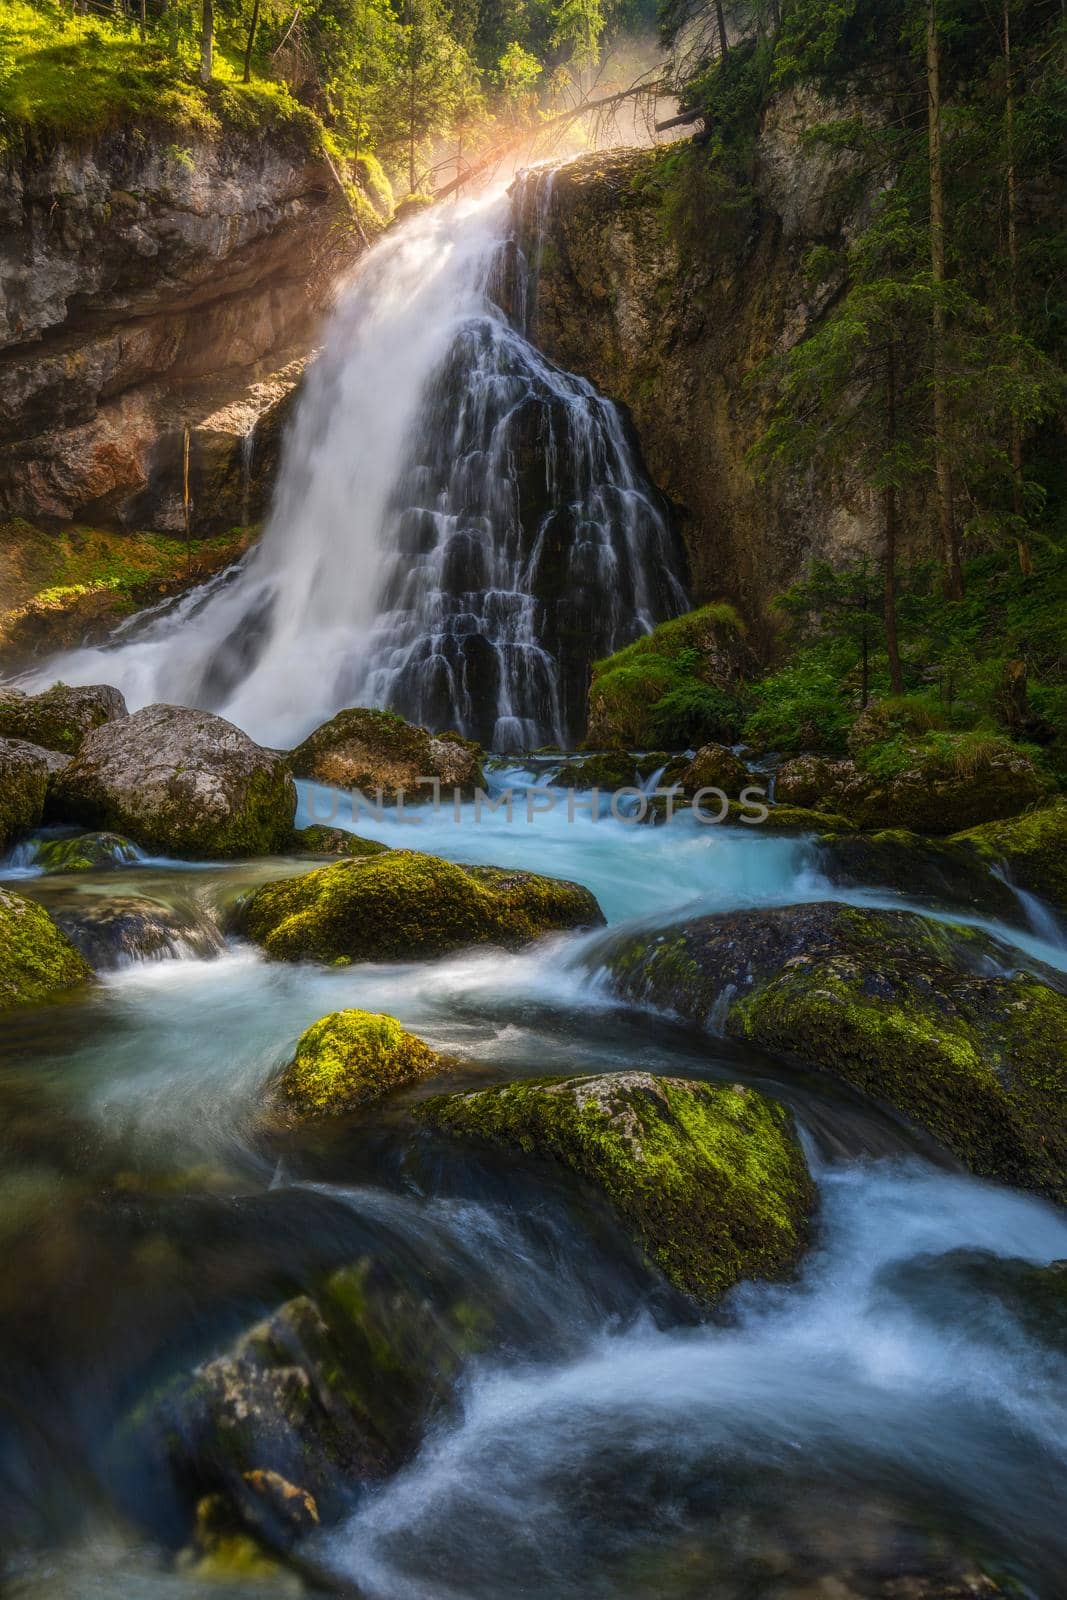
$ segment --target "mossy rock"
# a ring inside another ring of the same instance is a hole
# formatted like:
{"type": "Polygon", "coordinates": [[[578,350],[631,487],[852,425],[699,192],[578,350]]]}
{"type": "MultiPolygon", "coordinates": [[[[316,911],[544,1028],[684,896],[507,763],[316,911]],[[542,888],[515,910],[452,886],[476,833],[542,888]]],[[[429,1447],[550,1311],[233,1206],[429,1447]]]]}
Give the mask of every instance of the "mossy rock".
{"type": "Polygon", "coordinates": [[[25,740],[42,747],[69,755],[76,753],[88,733],[107,722],[125,718],[128,714],[124,697],[118,689],[106,685],[69,686],[60,682],[40,693],[32,695],[10,688],[0,690],[0,736],[25,740]]]}
{"type": "Polygon", "coordinates": [[[1017,955],[979,931],[939,923],[910,912],[869,911],[825,903],[713,915],[683,923],[662,933],[622,939],[606,961],[616,989],[626,996],[835,1074],[927,1129],[978,1174],[1067,1199],[1067,997],[1039,978],[1014,971],[1017,955]]]}
{"type": "Polygon", "coordinates": [[[783,1276],[791,1269],[808,1240],[814,1190],[787,1111],[752,1090],[630,1072],[583,1078],[546,1078],[431,1099],[416,1107],[417,1116],[442,1131],[516,1149],[560,1163],[600,1190],[668,1281],[703,1304],[710,1304],[743,1278],[783,1276]]]}
{"type": "Polygon", "coordinates": [[[661,625],[622,650],[594,664],[590,686],[587,743],[595,747],[686,748],[712,740],[731,740],[739,735],[742,718],[738,696],[741,683],[754,664],[738,612],[724,602],[716,602],[661,625]]]}
{"type": "Polygon", "coordinates": [[[591,753],[576,761],[568,761],[553,775],[552,782],[554,786],[582,791],[596,789],[611,791],[635,786],[638,781],[638,759],[623,749],[591,753]]]}
{"type": "Polygon", "coordinates": [[[600,925],[604,919],[593,895],[580,885],[535,874],[488,867],[465,867],[412,851],[393,850],[365,859],[344,859],[301,876],[267,883],[237,910],[237,927],[274,958],[292,960],[395,960],[433,956],[480,944],[519,945],[548,932],[600,925]]]}
{"type": "Polygon", "coordinates": [[[1012,882],[1021,888],[1046,900],[1060,912],[1067,916],[1067,799],[1060,797],[1051,804],[1011,819],[993,822],[956,834],[948,841],[950,845],[978,856],[984,863],[1005,868],[1012,882]]]}
{"type": "Polygon", "coordinates": [[[835,885],[891,889],[907,897],[935,905],[957,907],[1011,923],[1023,920],[1020,904],[1010,886],[992,872],[989,864],[955,841],[926,837],[901,828],[867,833],[823,835],[816,844],[818,870],[835,885]]]}
{"type": "Polygon", "coordinates": [[[436,736],[390,711],[369,708],[349,708],[318,728],[287,757],[294,776],[349,790],[358,790],[373,798],[380,790],[383,801],[395,800],[402,792],[405,804],[427,803],[434,799],[434,785],[424,780],[437,779],[443,791],[457,789],[466,797],[483,785],[481,748],[454,732],[436,736]]]}
{"type": "Polygon", "coordinates": [[[128,835],[147,850],[187,859],[224,859],[272,854],[285,848],[291,838],[297,796],[292,778],[281,757],[258,746],[234,725],[207,712],[155,704],[121,720],[104,724],[87,735],[78,753],[51,786],[48,812],[54,819],[86,824],[128,835]]]}
{"type": "Polygon", "coordinates": [[[729,798],[738,799],[741,791],[749,781],[749,770],[728,746],[709,742],[697,750],[692,760],[680,775],[679,781],[685,794],[691,797],[704,788],[716,788],[722,790],[729,798]]]}
{"type": "Polygon", "coordinates": [[[384,853],[389,847],[379,842],[356,835],[339,828],[321,824],[314,824],[302,829],[294,830],[290,844],[289,853],[313,855],[367,857],[384,853]]]}
{"type": "Polygon", "coordinates": [[[44,1002],[57,993],[79,984],[91,976],[90,968],[74,946],[55,924],[43,908],[21,896],[0,887],[0,1009],[44,1002]]]}
{"type": "Polygon", "coordinates": [[[138,860],[141,855],[139,848],[121,835],[106,832],[81,834],[70,837],[43,839],[34,844],[32,864],[48,874],[96,871],[128,865],[138,860]]]}
{"type": "Polygon", "coordinates": [[[273,1093],[279,1108],[288,1120],[309,1121],[346,1115],[386,1096],[389,1092],[440,1070],[442,1063],[439,1055],[390,1016],[351,1009],[330,1013],[307,1029],[297,1043],[294,1056],[279,1077],[273,1093]]]}
{"type": "Polygon", "coordinates": [[[0,739],[0,850],[5,849],[19,837],[41,823],[50,779],[49,766],[44,752],[22,741],[0,739]]]}

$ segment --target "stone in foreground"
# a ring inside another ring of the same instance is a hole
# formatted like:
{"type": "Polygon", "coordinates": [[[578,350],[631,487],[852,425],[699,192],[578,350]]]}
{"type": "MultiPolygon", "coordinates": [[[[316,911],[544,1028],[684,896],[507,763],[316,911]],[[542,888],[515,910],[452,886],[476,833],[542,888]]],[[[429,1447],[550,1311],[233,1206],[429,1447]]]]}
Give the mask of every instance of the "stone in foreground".
{"type": "Polygon", "coordinates": [[[78,984],[91,976],[89,967],[74,946],[53,922],[43,908],[21,896],[0,887],[0,1010],[20,1005],[42,1003],[55,994],[78,984]]]}
{"type": "Polygon", "coordinates": [[[943,924],[911,912],[873,911],[825,903],[706,916],[664,931],[622,940],[606,962],[617,990],[626,996],[834,1073],[925,1127],[976,1173],[1067,1200],[1067,996],[1039,978],[1017,970],[1017,954],[974,929],[943,924]]]}
{"type": "Polygon", "coordinates": [[[281,1113],[294,1120],[309,1121],[349,1114],[385,1096],[391,1091],[441,1070],[441,1058],[418,1037],[408,1032],[391,1016],[350,1009],[329,1014],[308,1028],[297,1043],[293,1059],[283,1071],[275,1087],[275,1099],[281,1113]]]}
{"type": "Polygon", "coordinates": [[[223,859],[271,854],[288,847],[297,798],[292,779],[282,759],[259,746],[235,726],[211,713],[155,704],[89,733],[76,757],[54,783],[50,804],[52,816],[128,835],[147,850],[187,859],[223,859]]]}
{"type": "Polygon", "coordinates": [[[671,1283],[704,1305],[712,1302],[743,1278],[784,1276],[807,1244],[815,1191],[787,1111],[753,1090],[735,1085],[714,1085],[635,1071],[576,1079],[546,1078],[428,1100],[415,1113],[441,1130],[555,1160],[600,1190],[649,1256],[671,1283]]]}
{"type": "Polygon", "coordinates": [[[428,957],[479,945],[520,945],[546,933],[601,925],[604,919],[594,896],[580,885],[535,874],[488,867],[465,867],[412,851],[391,850],[368,858],[344,859],[306,874],[265,884],[237,911],[238,928],[274,958],[290,960],[398,960],[428,957]]]}

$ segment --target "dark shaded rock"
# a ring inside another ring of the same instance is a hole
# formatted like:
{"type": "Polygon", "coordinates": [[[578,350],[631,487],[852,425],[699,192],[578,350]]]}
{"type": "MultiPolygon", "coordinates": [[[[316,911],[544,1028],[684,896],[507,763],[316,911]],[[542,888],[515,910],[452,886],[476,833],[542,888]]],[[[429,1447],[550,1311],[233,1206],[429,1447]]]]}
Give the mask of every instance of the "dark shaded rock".
{"type": "Polygon", "coordinates": [[[816,848],[816,862],[821,873],[835,885],[890,888],[908,897],[940,906],[955,906],[1014,924],[1023,921],[1020,904],[1014,892],[974,853],[952,840],[933,840],[900,828],[873,833],[847,833],[819,839],[816,848]]]}
{"type": "Polygon", "coordinates": [[[48,760],[44,752],[22,741],[0,739],[0,849],[4,849],[24,833],[39,825],[43,816],[50,776],[48,760]]]}
{"type": "Polygon", "coordinates": [[[110,970],[133,962],[185,958],[207,959],[220,953],[225,945],[220,930],[205,909],[191,902],[176,904],[140,894],[121,895],[109,894],[96,897],[79,896],[73,904],[55,908],[53,920],[95,970],[110,970]]]}
{"type": "Polygon", "coordinates": [[[1061,797],[1049,805],[1005,821],[992,822],[955,835],[948,843],[962,852],[972,853],[989,866],[1001,866],[1019,887],[1042,898],[1067,916],[1067,800],[1061,797]]]}
{"type": "Polygon", "coordinates": [[[622,940],[606,961],[616,989],[630,999],[669,1010],[714,1031],[745,1039],[836,1074],[927,1128],[976,1173],[1067,1199],[1067,997],[1036,977],[1015,971],[1015,954],[977,931],[936,923],[914,913],[859,910],[832,904],[815,904],[709,916],[622,940]]]}

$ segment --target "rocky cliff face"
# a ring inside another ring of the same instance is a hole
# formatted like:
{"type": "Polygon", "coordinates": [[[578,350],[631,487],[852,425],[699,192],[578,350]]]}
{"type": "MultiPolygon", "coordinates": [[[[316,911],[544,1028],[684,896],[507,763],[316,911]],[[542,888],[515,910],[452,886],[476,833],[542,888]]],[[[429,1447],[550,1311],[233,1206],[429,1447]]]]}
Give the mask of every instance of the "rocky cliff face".
{"type": "Polygon", "coordinates": [[[247,441],[258,420],[287,395],[300,372],[292,358],[308,348],[318,307],[336,260],[337,189],[326,163],[311,151],[299,128],[195,137],[180,149],[160,130],[127,127],[77,147],[61,144],[6,156],[0,173],[0,514],[87,520],[100,525],[182,528],[183,430],[191,429],[190,470],[194,527],[205,532],[249,519],[273,463],[274,433],[263,427],[258,454],[247,441]]]}
{"type": "Polygon", "coordinates": [[[652,475],[679,507],[696,602],[726,593],[756,617],[773,595],[801,574],[812,556],[838,560],[878,549],[879,509],[859,485],[807,476],[771,487],[757,483],[744,458],[761,431],[769,400],[750,377],[764,357],[789,347],[825,309],[835,289],[808,287],[802,263],[811,245],[849,236],[864,220],[867,204],[846,156],[802,147],[803,131],[835,113],[809,95],[788,94],[771,107],[759,138],[752,192],[682,208],[665,178],[679,152],[624,150],[585,156],[550,175],[551,193],[528,181],[523,194],[525,248],[540,253],[536,332],[540,344],[565,367],[583,373],[631,410],[652,475]]]}

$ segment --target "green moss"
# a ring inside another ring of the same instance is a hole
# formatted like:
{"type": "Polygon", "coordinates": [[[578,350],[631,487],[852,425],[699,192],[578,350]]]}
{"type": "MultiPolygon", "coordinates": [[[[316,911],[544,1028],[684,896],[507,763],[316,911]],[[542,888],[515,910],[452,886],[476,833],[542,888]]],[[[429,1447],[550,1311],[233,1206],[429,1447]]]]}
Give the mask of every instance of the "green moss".
{"type": "Polygon", "coordinates": [[[277,1086],[278,1099],[288,1113],[303,1120],[346,1114],[378,1099],[395,1088],[432,1073],[440,1067],[440,1057],[415,1036],[405,1031],[393,1017],[356,1010],[345,1010],[328,1015],[311,1026],[299,1039],[294,1057],[282,1073],[277,1086]]]}
{"type": "Polygon", "coordinates": [[[430,956],[479,944],[520,944],[549,931],[593,925],[603,920],[593,896],[581,886],[533,874],[493,868],[464,868],[438,858],[411,851],[392,850],[366,859],[345,859],[302,876],[263,885],[239,911],[242,930],[276,959],[332,961],[339,956],[355,959],[401,959],[430,956]]]}
{"type": "Polygon", "coordinates": [[[714,740],[733,740],[741,727],[738,689],[746,657],[744,626],[734,607],[718,601],[663,624],[614,655],[594,663],[589,694],[589,743],[647,748],[681,748],[714,740]]]}
{"type": "Polygon", "coordinates": [[[380,790],[384,800],[392,800],[402,792],[406,804],[432,801],[434,794],[433,783],[421,781],[437,776],[446,790],[455,787],[468,796],[483,783],[480,747],[452,732],[436,736],[388,710],[356,707],[344,710],[315,730],[288,757],[294,775],[372,794],[380,790]]]}
{"type": "Polygon", "coordinates": [[[48,770],[43,757],[0,740],[0,850],[4,849],[21,835],[41,823],[48,784],[48,770]]]}
{"type": "Polygon", "coordinates": [[[1015,884],[1050,901],[1059,910],[1067,915],[1067,799],[1060,798],[1053,803],[1008,820],[991,822],[956,834],[947,842],[975,853],[983,861],[1004,867],[1015,884]]]}
{"type": "Polygon", "coordinates": [[[35,846],[32,863],[47,873],[63,873],[97,871],[103,868],[125,865],[136,860],[139,854],[138,848],[129,840],[113,833],[90,833],[67,838],[42,840],[35,846]]]}
{"type": "Polygon", "coordinates": [[[751,1090],[634,1073],[594,1078],[533,1080],[461,1095],[437,1097],[418,1106],[417,1115],[442,1131],[517,1148],[558,1162],[600,1189],[668,1280],[703,1303],[711,1303],[742,1278],[780,1276],[792,1266],[807,1240],[814,1190],[785,1110],[751,1090]]]}
{"type": "Polygon", "coordinates": [[[338,828],[319,824],[314,824],[294,832],[292,838],[292,852],[317,855],[367,857],[385,852],[389,847],[379,842],[359,836],[338,828]]]}
{"type": "Polygon", "coordinates": [[[5,889],[0,889],[0,1009],[43,1002],[54,994],[87,980],[91,975],[87,963],[41,907],[5,889]]]}

